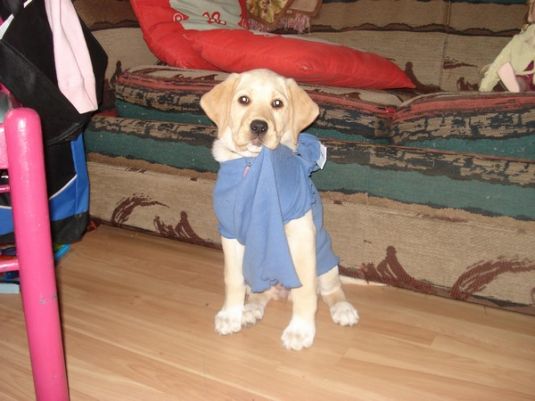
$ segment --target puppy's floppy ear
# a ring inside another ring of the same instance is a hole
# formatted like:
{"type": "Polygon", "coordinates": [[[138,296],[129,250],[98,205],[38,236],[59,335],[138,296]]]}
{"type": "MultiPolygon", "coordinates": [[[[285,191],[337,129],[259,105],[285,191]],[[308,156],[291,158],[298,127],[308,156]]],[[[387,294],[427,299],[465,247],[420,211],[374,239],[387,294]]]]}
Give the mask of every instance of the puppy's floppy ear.
{"type": "Polygon", "coordinates": [[[210,119],[218,126],[218,134],[221,133],[228,124],[231,103],[234,90],[239,78],[239,74],[234,73],[229,75],[226,80],[215,86],[201,97],[200,104],[202,108],[210,119]]]}
{"type": "Polygon", "coordinates": [[[292,111],[292,134],[294,143],[296,144],[300,132],[310,125],[315,120],[319,114],[319,107],[302,88],[300,88],[294,79],[288,78],[286,80],[289,91],[292,111]]]}

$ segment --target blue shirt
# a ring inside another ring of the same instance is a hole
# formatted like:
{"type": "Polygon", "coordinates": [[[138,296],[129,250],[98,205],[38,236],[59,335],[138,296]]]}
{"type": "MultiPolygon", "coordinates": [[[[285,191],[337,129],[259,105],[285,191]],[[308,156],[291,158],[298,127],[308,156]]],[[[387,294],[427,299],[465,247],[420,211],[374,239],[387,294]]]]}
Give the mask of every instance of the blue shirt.
{"type": "Polygon", "coordinates": [[[250,286],[253,292],[263,292],[278,283],[288,288],[295,288],[301,286],[293,263],[284,229],[284,225],[291,220],[299,218],[311,209],[316,228],[317,274],[321,275],[337,265],[339,259],[333,254],[330,237],[323,226],[323,212],[320,196],[309,176],[319,168],[317,161],[320,157],[320,142],[316,137],[304,133],[300,135],[296,153],[282,144],[272,151],[264,146],[257,157],[237,159],[220,163],[220,167],[214,191],[214,207],[218,222],[219,233],[225,238],[236,239],[245,247],[243,265],[243,272],[246,283],[250,286]]]}

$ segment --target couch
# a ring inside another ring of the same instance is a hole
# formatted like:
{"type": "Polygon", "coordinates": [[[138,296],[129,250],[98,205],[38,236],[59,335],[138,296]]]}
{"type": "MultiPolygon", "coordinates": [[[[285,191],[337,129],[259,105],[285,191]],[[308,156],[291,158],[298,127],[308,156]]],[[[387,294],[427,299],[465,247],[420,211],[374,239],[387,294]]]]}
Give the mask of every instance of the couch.
{"type": "MultiPolygon", "coordinates": [[[[380,54],[398,64],[417,86],[412,90],[369,90],[313,86],[303,86],[320,107],[320,117],[307,131],[319,136],[330,151],[326,168],[312,176],[324,200],[325,218],[344,275],[420,292],[535,315],[535,92],[513,94],[497,90],[484,94],[477,91],[483,66],[488,65],[522,25],[527,8],[521,1],[477,1],[360,0],[356,1],[324,1],[319,14],[310,20],[310,35],[380,54]]],[[[75,0],[77,11],[109,54],[110,60],[103,111],[95,115],[84,132],[91,188],[90,214],[98,221],[216,248],[220,242],[210,198],[218,166],[209,153],[216,129],[199,107],[199,97],[227,76],[223,72],[181,69],[160,64],[147,47],[128,1],[75,0]]]]}

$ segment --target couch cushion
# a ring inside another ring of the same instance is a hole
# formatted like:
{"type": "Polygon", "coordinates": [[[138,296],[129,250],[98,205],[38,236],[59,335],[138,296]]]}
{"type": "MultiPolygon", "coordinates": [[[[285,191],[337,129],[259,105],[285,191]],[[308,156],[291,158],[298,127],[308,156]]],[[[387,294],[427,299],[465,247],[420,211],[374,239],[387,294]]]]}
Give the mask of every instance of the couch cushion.
{"type": "MultiPolygon", "coordinates": [[[[218,83],[225,79],[227,75],[222,73],[179,69],[170,67],[141,66],[127,71],[118,77],[116,83],[117,111],[121,117],[139,118],[183,122],[201,122],[209,125],[209,120],[199,106],[200,97],[218,83]]],[[[396,108],[401,102],[401,96],[394,92],[362,90],[312,86],[303,86],[315,102],[320,105],[321,115],[311,127],[311,131],[322,130],[324,135],[340,138],[347,136],[353,140],[376,141],[383,142],[387,141],[389,120],[396,108]]]]}
{"type": "MultiPolygon", "coordinates": [[[[346,193],[367,193],[403,202],[476,211],[483,214],[509,216],[521,219],[535,219],[535,136],[531,135],[535,122],[534,94],[437,94],[420,97],[401,103],[400,97],[387,92],[343,90],[326,87],[305,87],[320,107],[320,117],[308,130],[321,137],[329,147],[330,167],[314,178],[320,190],[339,191],[346,193]]],[[[172,162],[158,159],[169,152],[153,152],[151,162],[203,171],[215,171],[215,167],[207,167],[211,158],[206,140],[208,127],[214,127],[199,106],[199,97],[227,76],[219,73],[182,70],[169,67],[138,67],[120,75],[117,80],[117,110],[122,122],[108,122],[96,130],[88,129],[88,147],[106,144],[108,155],[119,156],[123,140],[138,149],[140,132],[154,140],[162,141],[176,130],[182,132],[167,149],[184,144],[198,146],[188,158],[179,150],[172,162]],[[119,135],[121,141],[110,145],[112,136],[119,135]],[[97,143],[93,132],[104,132],[97,143]],[[185,124],[190,128],[176,128],[185,124]],[[202,139],[196,132],[204,132],[202,139]]],[[[132,153],[123,155],[135,158],[146,158],[132,153]]],[[[144,148],[148,152],[152,145],[144,148]]]]}
{"type": "Polygon", "coordinates": [[[157,58],[167,64],[176,65],[193,68],[204,68],[208,69],[215,68],[200,57],[183,36],[184,28],[180,25],[180,21],[175,20],[176,11],[170,5],[168,0],[132,0],[131,3],[141,27],[145,41],[152,52],[157,58]]]}
{"type": "Polygon", "coordinates": [[[464,92],[462,93],[438,93],[417,97],[400,105],[392,121],[392,142],[399,145],[422,148],[438,149],[446,151],[481,154],[535,161],[535,96],[534,92],[517,94],[505,93],[492,93],[464,92]]]}
{"type": "MultiPolygon", "coordinates": [[[[535,161],[500,160],[476,155],[366,143],[347,139],[341,140],[325,136],[322,140],[328,149],[328,162],[324,170],[313,175],[313,179],[320,191],[335,191],[348,194],[363,193],[407,203],[428,205],[432,207],[462,209],[494,216],[508,216],[520,219],[535,220],[535,161]]],[[[124,157],[176,168],[194,170],[200,172],[217,172],[218,165],[211,156],[210,147],[216,135],[215,126],[208,125],[132,119],[121,117],[95,116],[85,133],[87,151],[113,157],[124,157]]]]}
{"type": "Polygon", "coordinates": [[[204,59],[226,72],[242,72],[258,68],[268,68],[284,76],[294,78],[297,82],[341,87],[386,89],[391,88],[414,88],[414,84],[398,66],[377,54],[361,51],[348,47],[316,40],[304,40],[300,37],[291,37],[268,34],[257,34],[244,30],[232,30],[225,29],[188,33],[187,37],[191,39],[194,48],[198,50],[204,59]]]}

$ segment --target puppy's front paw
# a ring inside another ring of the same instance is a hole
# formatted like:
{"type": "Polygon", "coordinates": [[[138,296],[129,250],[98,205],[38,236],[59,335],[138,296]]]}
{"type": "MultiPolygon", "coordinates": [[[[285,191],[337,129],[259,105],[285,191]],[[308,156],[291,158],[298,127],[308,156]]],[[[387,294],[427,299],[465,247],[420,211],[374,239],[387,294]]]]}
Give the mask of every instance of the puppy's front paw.
{"type": "Polygon", "coordinates": [[[288,326],[284,331],[281,338],[284,347],[290,350],[299,350],[310,347],[313,343],[315,335],[315,326],[314,321],[310,322],[298,317],[293,317],[288,326]]]}
{"type": "Polygon", "coordinates": [[[338,324],[344,326],[352,326],[358,323],[359,317],[357,312],[353,306],[349,302],[341,301],[332,306],[330,309],[331,316],[333,321],[338,324]]]}
{"type": "Polygon", "coordinates": [[[256,302],[246,303],[243,312],[243,325],[254,325],[258,321],[262,319],[264,314],[264,305],[256,302]]]}
{"type": "Polygon", "coordinates": [[[243,307],[234,307],[230,308],[224,308],[219,311],[216,315],[215,320],[215,329],[218,334],[222,335],[226,335],[230,334],[235,333],[241,330],[242,324],[243,307]]]}

